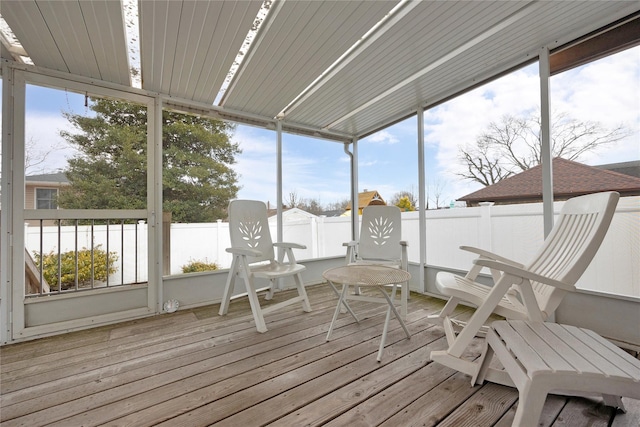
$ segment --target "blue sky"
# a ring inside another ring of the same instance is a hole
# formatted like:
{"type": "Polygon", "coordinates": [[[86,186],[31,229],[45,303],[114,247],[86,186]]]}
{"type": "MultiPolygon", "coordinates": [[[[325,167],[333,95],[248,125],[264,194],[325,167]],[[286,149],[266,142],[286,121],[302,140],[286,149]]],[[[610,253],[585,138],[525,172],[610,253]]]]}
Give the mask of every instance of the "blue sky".
{"type": "MultiPolygon", "coordinates": [[[[426,176],[432,208],[437,194],[441,206],[478,189],[480,185],[461,180],[456,174],[463,167],[457,159],[459,147],[473,142],[491,121],[498,121],[504,114],[525,115],[539,108],[539,86],[537,63],[425,112],[425,150],[426,176]]],[[[551,78],[551,111],[563,111],[580,120],[594,120],[609,128],[623,122],[634,133],[626,140],[599,152],[590,153],[582,159],[585,164],[594,165],[640,159],[640,46],[551,78]]],[[[349,162],[342,143],[283,134],[283,197],[286,202],[289,193],[295,192],[298,198],[314,199],[325,205],[349,198],[349,162]]],[[[416,116],[359,141],[359,191],[376,190],[387,200],[400,191],[418,191],[416,116]]],[[[66,159],[74,154],[58,136],[59,131],[69,127],[61,112],[85,113],[84,96],[50,89],[30,87],[27,93],[27,140],[32,139],[42,152],[52,145],[58,147],[49,156],[45,165],[28,173],[50,172],[66,166],[66,159]]],[[[240,198],[276,202],[276,135],[274,131],[239,125],[233,137],[243,151],[234,167],[240,175],[240,198]]]]}

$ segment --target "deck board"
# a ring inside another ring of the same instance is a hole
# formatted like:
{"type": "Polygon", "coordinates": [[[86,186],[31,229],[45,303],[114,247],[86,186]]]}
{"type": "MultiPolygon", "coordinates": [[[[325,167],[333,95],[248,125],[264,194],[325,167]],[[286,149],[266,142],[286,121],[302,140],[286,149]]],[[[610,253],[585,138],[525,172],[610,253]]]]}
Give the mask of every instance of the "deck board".
{"type": "MultiPolygon", "coordinates": [[[[412,336],[407,340],[397,321],[392,319],[382,361],[375,361],[386,307],[377,303],[351,302],[361,321],[357,324],[347,313],[339,317],[330,342],[325,337],[338,300],[326,284],[307,287],[313,311],[305,314],[297,304],[266,316],[268,333],[256,333],[247,299],[233,300],[227,316],[217,316],[218,306],[208,306],[2,347],[0,351],[0,420],[3,426],[149,426],[154,425],[309,426],[509,426],[518,401],[516,390],[492,384],[471,387],[469,377],[429,360],[429,352],[446,346],[443,330],[429,323],[426,317],[442,308],[443,301],[412,293],[407,326],[412,336]]],[[[629,414],[617,414],[596,400],[550,396],[544,409],[543,425],[553,427],[577,422],[597,425],[613,421],[615,426],[624,427],[637,421],[640,406],[631,401],[629,414]]],[[[479,356],[483,341],[477,338],[467,351],[467,357],[479,356]]],[[[467,319],[473,311],[462,306],[455,315],[467,319]]],[[[279,294],[264,306],[277,303],[279,294]]]]}

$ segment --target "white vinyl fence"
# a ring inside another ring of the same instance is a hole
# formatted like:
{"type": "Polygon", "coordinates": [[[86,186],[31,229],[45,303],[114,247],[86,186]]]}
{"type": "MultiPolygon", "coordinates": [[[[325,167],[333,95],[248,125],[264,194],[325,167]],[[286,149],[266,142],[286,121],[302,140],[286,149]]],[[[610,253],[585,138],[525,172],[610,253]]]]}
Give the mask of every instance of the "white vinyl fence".
{"type": "MultiPolygon", "coordinates": [[[[476,246],[498,253],[520,262],[526,262],[543,242],[542,204],[514,205],[447,209],[426,212],[426,265],[463,270],[468,269],[474,256],[459,249],[461,245],[476,246]]],[[[640,298],[640,197],[621,198],[612,224],[603,244],[594,261],[578,283],[579,288],[640,298]]],[[[220,221],[214,223],[188,224],[171,224],[171,274],[181,274],[183,266],[193,261],[214,262],[222,269],[230,267],[231,257],[225,250],[229,245],[228,223],[220,221]]],[[[350,217],[317,217],[284,223],[283,240],[307,245],[307,249],[294,252],[298,260],[340,256],[346,254],[342,243],[350,240],[350,217]]],[[[135,229],[136,238],[130,237],[134,228],[110,234],[109,252],[115,251],[125,270],[113,274],[116,281],[123,277],[124,284],[139,280],[146,270],[147,239],[146,226],[142,224],[135,229]]],[[[404,212],[402,237],[409,242],[409,262],[419,263],[419,218],[417,212],[404,212]]],[[[62,252],[74,249],[75,228],[62,226],[59,246],[62,252]]],[[[58,227],[47,227],[47,236],[44,240],[44,253],[58,250],[58,227]]],[[[38,227],[27,227],[27,250],[31,253],[40,249],[40,233],[38,227]]],[[[80,247],[90,247],[90,238],[86,237],[80,247]]],[[[276,221],[271,224],[271,236],[276,236],[276,221]]],[[[558,213],[563,202],[557,202],[554,208],[558,213]]],[[[79,230],[79,234],[86,235],[87,230],[79,230]]]]}

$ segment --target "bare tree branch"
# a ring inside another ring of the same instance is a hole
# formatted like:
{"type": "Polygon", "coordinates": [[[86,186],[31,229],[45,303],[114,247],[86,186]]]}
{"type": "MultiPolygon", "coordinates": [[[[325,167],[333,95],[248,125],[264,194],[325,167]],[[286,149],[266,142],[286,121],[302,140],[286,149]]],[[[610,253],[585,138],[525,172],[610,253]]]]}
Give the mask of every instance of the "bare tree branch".
{"type": "MultiPolygon", "coordinates": [[[[459,150],[459,159],[466,167],[466,171],[458,173],[460,177],[488,186],[512,175],[531,168],[541,163],[541,120],[539,116],[532,116],[528,118],[520,118],[510,115],[504,115],[500,122],[491,122],[486,131],[477,137],[475,143],[459,150]]],[[[564,113],[558,113],[552,119],[551,132],[552,156],[576,161],[587,152],[592,152],[628,137],[631,133],[625,126],[619,125],[612,129],[605,128],[598,122],[577,120],[564,113]]]]}

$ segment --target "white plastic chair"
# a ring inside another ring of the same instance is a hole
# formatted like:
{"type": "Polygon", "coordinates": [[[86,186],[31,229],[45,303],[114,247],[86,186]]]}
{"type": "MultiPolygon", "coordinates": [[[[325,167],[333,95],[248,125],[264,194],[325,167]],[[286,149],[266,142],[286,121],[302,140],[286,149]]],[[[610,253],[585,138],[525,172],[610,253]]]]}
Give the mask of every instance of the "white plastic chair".
{"type": "Polygon", "coordinates": [[[440,314],[432,317],[443,325],[449,345],[448,350],[431,352],[431,359],[472,376],[472,384],[476,381],[479,364],[465,359],[461,356],[475,336],[481,332],[489,316],[494,313],[509,319],[522,319],[543,322],[551,317],[567,292],[574,291],[575,285],[594,257],[610,225],[619,197],[618,192],[605,192],[576,197],[565,202],[552,230],[537,253],[529,263],[524,265],[480,249],[461,247],[480,255],[467,275],[463,277],[445,272],[437,273],[436,286],[441,293],[450,297],[440,314]],[[466,324],[460,324],[450,318],[456,306],[463,301],[479,307],[466,324]],[[493,286],[488,286],[475,281],[483,267],[489,268],[494,282],[493,286]]]}
{"type": "Polygon", "coordinates": [[[225,250],[233,255],[233,259],[226,283],[220,308],[219,315],[226,315],[233,292],[237,275],[241,276],[244,280],[257,330],[262,333],[267,331],[263,315],[300,301],[305,312],[311,312],[310,305],[301,276],[306,267],[296,263],[293,248],[306,249],[304,245],[293,243],[272,243],[268,222],[266,205],[262,202],[249,200],[235,200],[230,202],[228,210],[230,237],[232,247],[225,250]],[[271,299],[276,288],[276,280],[292,276],[298,290],[298,296],[272,305],[265,309],[261,308],[257,294],[258,291],[268,290],[267,299],[271,299]],[[275,257],[274,247],[284,248],[288,263],[279,262],[275,257]],[[255,289],[255,278],[268,279],[270,284],[267,288],[255,289]]]}
{"type": "MultiPolygon", "coordinates": [[[[401,240],[401,210],[395,206],[368,206],[363,209],[359,242],[351,241],[342,245],[347,247],[346,264],[371,265],[381,265],[393,267],[408,271],[407,242],[401,240]]],[[[401,316],[406,319],[409,292],[408,281],[400,284],[401,316]]]]}

